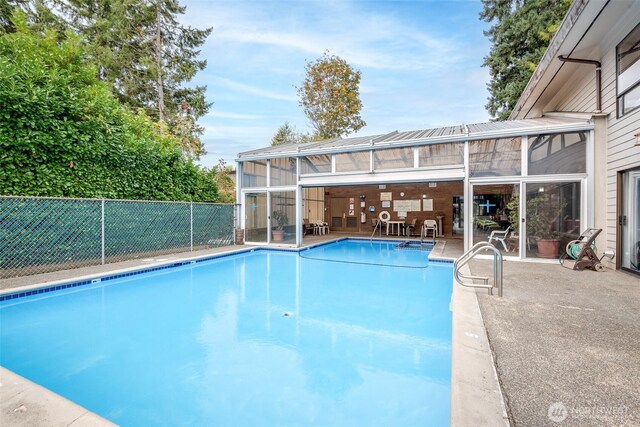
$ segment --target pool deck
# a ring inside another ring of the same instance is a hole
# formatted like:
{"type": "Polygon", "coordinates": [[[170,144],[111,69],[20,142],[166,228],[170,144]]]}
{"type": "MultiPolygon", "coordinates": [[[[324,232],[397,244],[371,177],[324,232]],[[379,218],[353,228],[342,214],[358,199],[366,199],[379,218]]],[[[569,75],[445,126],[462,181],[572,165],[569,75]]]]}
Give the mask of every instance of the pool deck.
{"type": "MultiPolygon", "coordinates": [[[[488,296],[485,291],[478,291],[477,295],[496,364],[512,425],[541,426],[640,426],[640,276],[609,270],[602,272],[568,270],[557,264],[538,264],[506,261],[504,265],[504,294],[502,298],[488,296]]],[[[471,264],[473,274],[490,275],[491,269],[489,261],[474,260],[471,264]]]]}
{"type": "MultiPolygon", "coordinates": [[[[640,345],[640,277],[608,270],[603,273],[571,271],[556,264],[504,261],[504,297],[488,296],[485,291],[454,286],[453,307],[452,390],[451,425],[640,425],[640,345]],[[567,416],[560,424],[551,421],[549,409],[552,404],[551,418],[567,416]]],[[[18,376],[0,368],[0,422],[3,426],[42,425],[111,425],[109,422],[18,376]],[[72,420],[67,414],[81,414],[72,420]]],[[[0,281],[0,290],[103,274],[124,269],[136,269],[179,260],[247,248],[247,246],[234,246],[195,252],[159,256],[160,261],[137,260],[0,281]]],[[[432,251],[431,257],[455,258],[462,254],[462,239],[439,239],[440,244],[432,251]]],[[[343,237],[370,237],[366,235],[344,235],[333,233],[328,236],[306,236],[305,246],[343,237]]],[[[490,275],[490,261],[474,260],[469,266],[473,274],[490,275]]]]}
{"type": "Polygon", "coordinates": [[[3,427],[24,426],[62,426],[85,427],[106,427],[116,425],[78,405],[0,366],[0,423],[3,427]]]}

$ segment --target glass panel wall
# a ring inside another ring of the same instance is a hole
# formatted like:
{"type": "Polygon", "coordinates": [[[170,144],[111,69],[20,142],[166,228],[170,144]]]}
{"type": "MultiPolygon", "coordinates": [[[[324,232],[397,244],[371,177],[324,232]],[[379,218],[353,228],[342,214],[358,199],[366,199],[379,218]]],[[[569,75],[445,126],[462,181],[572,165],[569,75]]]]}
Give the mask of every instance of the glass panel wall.
{"type": "Polygon", "coordinates": [[[308,174],[331,173],[331,155],[315,155],[311,156],[301,157],[301,175],[308,174]]]}
{"type": "Polygon", "coordinates": [[[260,193],[246,193],[244,201],[245,217],[245,241],[252,242],[267,242],[268,221],[267,208],[267,195],[265,191],[260,193]]]}
{"type": "Polygon", "coordinates": [[[296,158],[275,158],[271,159],[270,168],[270,176],[271,186],[279,186],[296,185],[296,158]]]}
{"type": "Polygon", "coordinates": [[[266,187],[266,160],[261,160],[257,161],[248,161],[242,163],[242,188],[262,187],[266,187]]]}
{"type": "Polygon", "coordinates": [[[471,141],[469,149],[469,173],[471,177],[504,176],[513,176],[521,174],[521,137],[471,141]]]}
{"type": "Polygon", "coordinates": [[[542,135],[530,139],[528,154],[528,171],[529,175],[546,175],[553,174],[586,173],[586,144],[587,132],[576,132],[573,133],[542,135]]]}
{"type": "Polygon", "coordinates": [[[362,152],[340,153],[336,154],[336,172],[369,171],[370,165],[370,151],[360,151],[362,152]]]}
{"type": "Polygon", "coordinates": [[[374,151],[374,170],[414,168],[414,151],[412,147],[405,147],[401,148],[398,148],[379,150],[374,151]]]}
{"type": "Polygon", "coordinates": [[[519,184],[510,184],[473,185],[473,243],[488,241],[492,243],[506,255],[519,256],[519,188],[519,184]]]}
{"type": "Polygon", "coordinates": [[[621,239],[621,249],[622,253],[621,260],[621,266],[635,272],[640,273],[640,169],[634,171],[626,172],[623,176],[622,210],[621,239]]]}
{"type": "Polygon", "coordinates": [[[525,208],[526,216],[527,250],[527,257],[542,258],[558,258],[564,253],[566,246],[569,242],[578,238],[581,232],[581,195],[580,182],[563,182],[559,183],[526,183],[526,204],[525,208]]]}
{"type": "Polygon", "coordinates": [[[450,165],[464,165],[464,143],[456,143],[433,144],[419,147],[419,167],[443,166],[450,165]]]}
{"type": "Polygon", "coordinates": [[[296,223],[296,191],[288,191],[286,192],[271,192],[271,210],[272,208],[271,219],[272,235],[271,242],[278,243],[295,243],[297,230],[296,223]]]}

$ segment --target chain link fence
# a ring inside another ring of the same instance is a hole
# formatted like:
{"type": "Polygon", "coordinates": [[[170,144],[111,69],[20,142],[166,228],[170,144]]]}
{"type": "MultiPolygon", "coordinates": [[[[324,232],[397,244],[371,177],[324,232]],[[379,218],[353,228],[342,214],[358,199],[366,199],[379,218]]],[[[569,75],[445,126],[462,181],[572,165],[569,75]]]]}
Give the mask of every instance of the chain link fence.
{"type": "Polygon", "coordinates": [[[237,205],[202,203],[80,199],[0,196],[0,279],[108,263],[171,253],[232,245],[234,241],[234,224],[237,205]]]}

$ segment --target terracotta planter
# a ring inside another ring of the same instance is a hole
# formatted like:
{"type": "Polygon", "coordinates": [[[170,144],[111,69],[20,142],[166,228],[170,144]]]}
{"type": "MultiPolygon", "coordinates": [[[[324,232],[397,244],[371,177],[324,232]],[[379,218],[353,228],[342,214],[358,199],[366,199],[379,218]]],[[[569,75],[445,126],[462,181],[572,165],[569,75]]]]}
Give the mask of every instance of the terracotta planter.
{"type": "Polygon", "coordinates": [[[284,230],[273,230],[272,233],[272,241],[276,242],[280,242],[284,241],[284,230]]]}
{"type": "Polygon", "coordinates": [[[537,256],[543,258],[558,258],[560,250],[560,240],[556,239],[538,239],[537,242],[538,249],[537,256]]]}

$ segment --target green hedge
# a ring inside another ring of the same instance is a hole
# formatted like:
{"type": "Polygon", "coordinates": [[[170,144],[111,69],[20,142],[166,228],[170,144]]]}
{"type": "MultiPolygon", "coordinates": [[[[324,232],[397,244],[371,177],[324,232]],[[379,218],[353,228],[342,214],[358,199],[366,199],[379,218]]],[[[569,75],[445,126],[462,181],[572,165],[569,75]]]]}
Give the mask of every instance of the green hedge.
{"type": "Polygon", "coordinates": [[[0,194],[65,197],[171,200],[218,201],[214,172],[204,170],[183,155],[175,140],[142,112],[134,113],[119,103],[105,83],[98,80],[96,70],[85,62],[82,42],[70,34],[61,41],[56,33],[48,33],[44,36],[30,33],[18,18],[17,33],[0,35],[0,194]]]}

